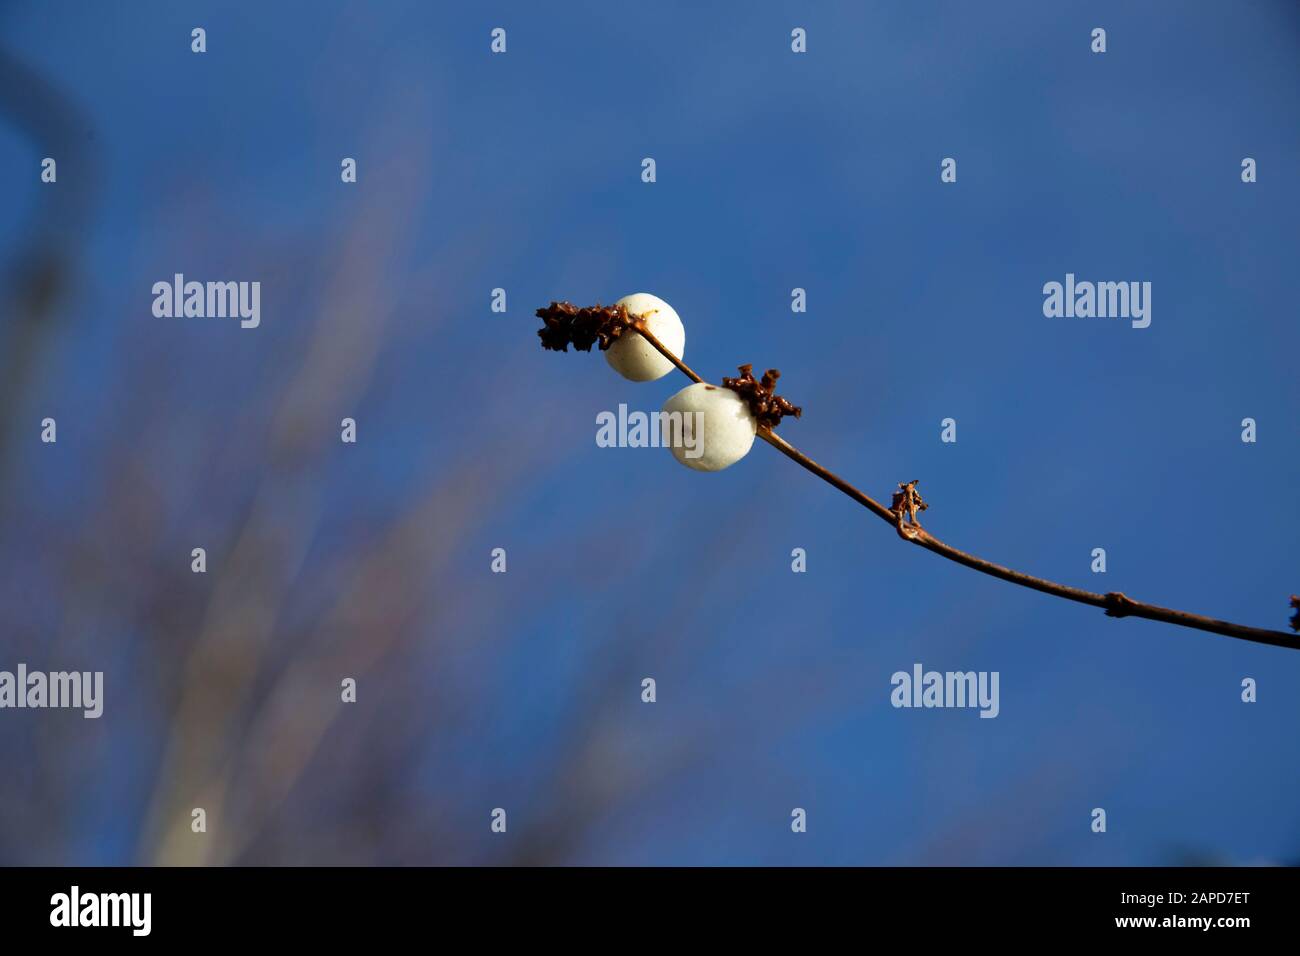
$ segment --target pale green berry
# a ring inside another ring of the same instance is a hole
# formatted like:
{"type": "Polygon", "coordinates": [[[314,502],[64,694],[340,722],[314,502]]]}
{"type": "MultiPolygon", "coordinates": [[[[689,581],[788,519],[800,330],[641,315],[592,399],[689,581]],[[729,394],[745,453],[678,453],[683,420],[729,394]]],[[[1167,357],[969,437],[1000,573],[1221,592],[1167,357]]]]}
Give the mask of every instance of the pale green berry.
{"type": "MultiPolygon", "coordinates": [[[[627,333],[617,338],[605,353],[608,364],[625,378],[635,381],[652,381],[667,375],[676,366],[638,334],[627,333]]],[[[630,314],[643,317],[648,331],[679,359],[684,355],[685,328],[675,310],[660,298],[647,293],[636,293],[620,299],[616,304],[625,307],[630,314]]]]}
{"type": "Polygon", "coordinates": [[[663,413],[680,413],[678,420],[671,417],[662,420],[661,426],[671,438],[665,439],[677,460],[692,469],[711,472],[725,469],[742,458],[750,451],[756,437],[757,423],[747,403],[732,390],[706,383],[695,383],[676,393],[663,406],[663,413]]]}

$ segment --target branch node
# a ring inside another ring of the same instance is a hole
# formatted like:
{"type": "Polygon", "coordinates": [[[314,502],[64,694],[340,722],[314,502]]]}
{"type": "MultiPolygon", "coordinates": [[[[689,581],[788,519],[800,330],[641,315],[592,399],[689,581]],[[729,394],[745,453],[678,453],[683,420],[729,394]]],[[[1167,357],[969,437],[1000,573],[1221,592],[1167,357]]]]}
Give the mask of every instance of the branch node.
{"type": "Polygon", "coordinates": [[[1296,610],[1290,621],[1291,628],[1295,631],[1300,632],[1300,596],[1292,595],[1290,598],[1290,605],[1296,610]]]}
{"type": "Polygon", "coordinates": [[[1105,595],[1106,601],[1106,615],[1118,618],[1128,616],[1133,608],[1138,606],[1136,602],[1129,598],[1121,592],[1110,592],[1105,595]]]}

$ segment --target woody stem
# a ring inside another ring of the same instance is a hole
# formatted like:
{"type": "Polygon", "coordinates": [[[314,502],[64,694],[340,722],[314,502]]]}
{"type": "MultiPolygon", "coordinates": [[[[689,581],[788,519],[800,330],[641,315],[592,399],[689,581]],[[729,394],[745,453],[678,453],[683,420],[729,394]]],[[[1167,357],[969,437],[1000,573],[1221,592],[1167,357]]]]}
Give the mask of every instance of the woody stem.
{"type": "MultiPolygon", "coordinates": [[[[952,547],[918,526],[910,525],[905,539],[940,556],[985,574],[1022,586],[1069,600],[1102,608],[1112,617],[1139,617],[1202,630],[1256,643],[1300,650],[1296,636],[1283,632],[1251,627],[1134,600],[1117,591],[1103,594],[1064,585],[1006,567],[952,547]]],[[[811,459],[769,428],[760,427],[756,435],[791,460],[829,484],[894,527],[899,523],[898,515],[833,472],[811,459]]],[[[685,375],[697,384],[705,380],[662,344],[639,319],[632,324],[638,333],[685,375]]]]}

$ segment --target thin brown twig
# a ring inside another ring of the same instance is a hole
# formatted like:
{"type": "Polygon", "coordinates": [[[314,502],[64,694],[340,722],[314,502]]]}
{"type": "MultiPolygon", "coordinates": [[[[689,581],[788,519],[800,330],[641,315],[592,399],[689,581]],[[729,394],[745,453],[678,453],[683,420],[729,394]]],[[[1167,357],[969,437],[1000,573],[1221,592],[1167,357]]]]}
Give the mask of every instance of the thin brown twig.
{"type": "MultiPolygon", "coordinates": [[[[800,451],[769,428],[759,428],[757,435],[788,458],[834,487],[898,530],[902,538],[943,557],[988,575],[1025,587],[1080,603],[1102,608],[1111,617],[1139,617],[1202,630],[1256,643],[1299,650],[1296,636],[1283,632],[1251,627],[1134,600],[1120,592],[1098,593],[1072,587],[1014,570],[952,547],[915,524],[903,524],[903,514],[888,508],[800,451]]],[[[637,332],[685,375],[698,384],[705,380],[663,345],[641,321],[633,321],[637,332]]]]}

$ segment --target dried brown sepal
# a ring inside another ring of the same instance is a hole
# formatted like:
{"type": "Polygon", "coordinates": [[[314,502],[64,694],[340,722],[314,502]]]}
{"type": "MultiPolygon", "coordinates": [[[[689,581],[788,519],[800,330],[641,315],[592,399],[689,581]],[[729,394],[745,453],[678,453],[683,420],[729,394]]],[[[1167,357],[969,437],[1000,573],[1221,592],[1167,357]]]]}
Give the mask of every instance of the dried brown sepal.
{"type": "Polygon", "coordinates": [[[905,517],[913,528],[921,528],[917,516],[920,511],[927,510],[929,506],[922,498],[916,488],[920,480],[914,480],[906,483],[898,483],[899,490],[893,493],[891,503],[891,509],[897,517],[897,522],[900,533],[904,530],[905,517]]]}
{"type": "Polygon", "coordinates": [[[760,427],[775,428],[785,416],[801,417],[801,408],[794,405],[784,398],[776,395],[774,390],[781,373],[775,369],[770,369],[757,381],[752,374],[753,365],[747,363],[738,367],[741,374],[738,378],[725,378],[721,381],[723,386],[734,391],[747,402],[760,427]]]}
{"type": "Polygon", "coordinates": [[[632,326],[633,318],[622,305],[608,306],[578,307],[567,301],[561,302],[552,301],[550,306],[536,310],[536,315],[543,320],[544,325],[538,332],[543,349],[567,352],[570,343],[578,350],[589,351],[598,343],[600,350],[607,350],[614,341],[632,326]]]}
{"type": "Polygon", "coordinates": [[[1296,609],[1295,613],[1290,620],[1290,625],[1293,630],[1300,632],[1300,596],[1292,595],[1290,601],[1291,606],[1296,609]]]}

